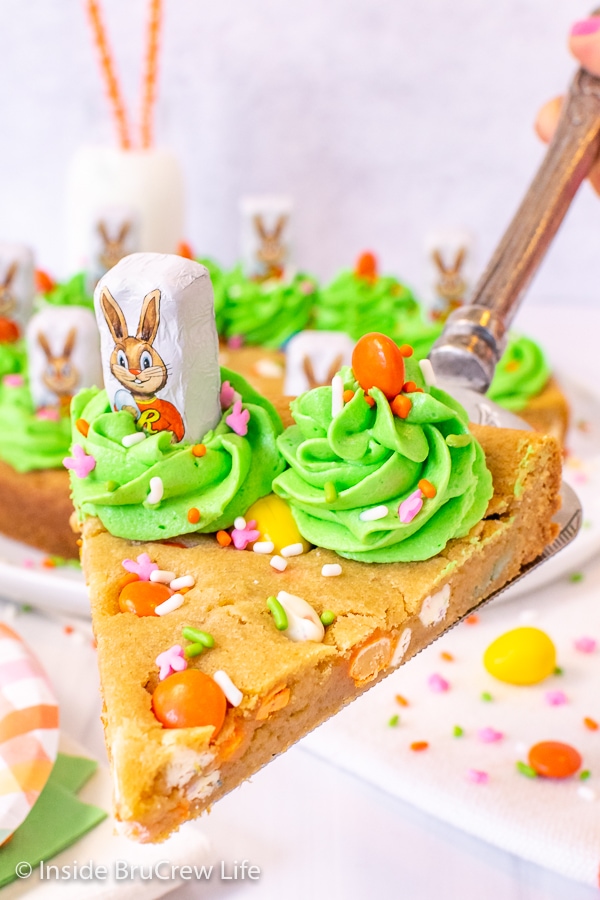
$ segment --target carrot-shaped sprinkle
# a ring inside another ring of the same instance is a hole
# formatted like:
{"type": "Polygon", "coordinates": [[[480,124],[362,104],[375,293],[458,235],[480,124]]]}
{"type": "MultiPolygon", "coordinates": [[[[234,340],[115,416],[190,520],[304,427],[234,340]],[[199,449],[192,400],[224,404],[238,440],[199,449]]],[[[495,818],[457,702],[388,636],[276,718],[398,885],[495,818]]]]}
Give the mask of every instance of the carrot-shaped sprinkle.
{"type": "Polygon", "coordinates": [[[147,149],[152,145],[153,131],[153,115],[156,99],[156,87],[158,63],[159,40],[162,14],[162,0],[151,0],[150,7],[147,37],[146,67],[143,78],[141,118],[141,147],[147,149]]]}
{"type": "Polygon", "coordinates": [[[117,128],[121,148],[125,150],[131,148],[131,142],[128,123],[122,94],[117,77],[104,25],[102,20],[99,3],[95,0],[87,0],[86,6],[95,41],[100,57],[101,71],[103,75],[109,101],[111,105],[117,128]]]}

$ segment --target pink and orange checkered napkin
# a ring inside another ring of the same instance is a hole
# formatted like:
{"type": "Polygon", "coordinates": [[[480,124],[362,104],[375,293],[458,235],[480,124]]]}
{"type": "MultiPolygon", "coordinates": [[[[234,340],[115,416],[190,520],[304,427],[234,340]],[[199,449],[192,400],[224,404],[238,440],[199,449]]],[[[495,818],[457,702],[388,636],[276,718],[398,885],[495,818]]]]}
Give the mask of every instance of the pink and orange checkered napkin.
{"type": "Polygon", "coordinates": [[[49,776],[55,761],[58,749],[59,729],[58,705],[45,672],[36,658],[17,634],[0,622],[0,844],[6,840],[24,820],[37,799],[49,776]]]}

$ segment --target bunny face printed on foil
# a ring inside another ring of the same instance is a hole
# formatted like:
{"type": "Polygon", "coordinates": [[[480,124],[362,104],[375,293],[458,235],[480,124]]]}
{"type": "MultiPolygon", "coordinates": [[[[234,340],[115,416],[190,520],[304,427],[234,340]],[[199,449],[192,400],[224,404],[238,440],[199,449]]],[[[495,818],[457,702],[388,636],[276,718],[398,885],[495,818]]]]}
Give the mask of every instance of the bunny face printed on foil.
{"type": "Polygon", "coordinates": [[[111,234],[107,224],[103,219],[97,224],[97,231],[103,242],[103,246],[98,258],[99,263],[102,270],[106,271],[118,263],[129,251],[126,245],[126,241],[131,232],[132,226],[131,221],[126,221],[122,223],[118,230],[111,234]]]}
{"type": "Polygon", "coordinates": [[[270,231],[265,224],[263,218],[260,214],[255,214],[253,219],[255,228],[261,242],[256,252],[256,257],[263,270],[262,279],[267,280],[273,278],[282,279],[285,270],[286,250],[282,240],[283,232],[288,220],[288,216],[284,214],[278,216],[274,227],[270,231]]]}
{"type": "Polygon", "coordinates": [[[14,311],[17,305],[17,301],[12,290],[12,285],[18,270],[18,262],[13,260],[8,267],[3,279],[0,279],[0,317],[9,317],[14,311]]]}
{"type": "Polygon", "coordinates": [[[124,409],[133,414],[141,428],[151,433],[166,430],[172,431],[176,443],[183,439],[185,429],[181,414],[171,402],[155,396],[166,385],[168,378],[167,366],[153,345],[160,322],[160,289],[155,289],[144,296],[136,336],[129,335],[126,320],[120,307],[105,285],[100,293],[100,306],[114,342],[114,347],[110,360],[110,371],[122,387],[116,393],[114,399],[114,410],[124,409]]]}
{"type": "Polygon", "coordinates": [[[73,363],[71,358],[77,341],[77,329],[73,326],[68,333],[61,352],[55,355],[52,350],[47,335],[42,331],[38,331],[37,340],[45,355],[47,364],[42,374],[42,381],[49,391],[56,395],[60,411],[64,415],[68,414],[71,399],[78,389],[80,378],[79,370],[73,363]]]}
{"type": "Polygon", "coordinates": [[[437,273],[435,288],[437,296],[446,304],[442,314],[447,314],[464,304],[467,284],[462,274],[463,267],[467,254],[466,247],[459,247],[452,263],[445,262],[439,250],[435,248],[432,253],[432,259],[436,267],[437,273]]]}
{"type": "Polygon", "coordinates": [[[295,396],[317,387],[331,384],[332,379],[342,366],[351,365],[354,343],[348,335],[342,332],[305,330],[294,335],[286,345],[286,368],[284,388],[284,395],[295,396]]]}

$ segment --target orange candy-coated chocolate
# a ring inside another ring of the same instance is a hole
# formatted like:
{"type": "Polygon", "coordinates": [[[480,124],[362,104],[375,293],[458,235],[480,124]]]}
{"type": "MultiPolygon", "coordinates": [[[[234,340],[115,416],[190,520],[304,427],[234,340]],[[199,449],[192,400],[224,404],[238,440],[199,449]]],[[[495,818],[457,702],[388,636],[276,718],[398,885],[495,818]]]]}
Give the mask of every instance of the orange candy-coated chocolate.
{"type": "Polygon", "coordinates": [[[396,343],[385,335],[375,332],[364,335],[355,345],[352,356],[352,368],[355,376],[362,389],[366,391],[373,387],[377,387],[383,392],[387,399],[391,400],[401,392],[404,382],[405,371],[404,360],[396,343]]]}
{"type": "Polygon", "coordinates": [[[212,736],[214,740],[223,725],[227,706],[225,694],[216,682],[208,675],[196,669],[188,669],[172,674],[158,684],[152,696],[152,708],[155,716],[165,728],[199,727],[212,725],[215,729],[212,736]]]}
{"type": "Polygon", "coordinates": [[[143,581],[138,579],[124,585],[119,596],[119,606],[122,612],[131,612],[138,616],[156,616],[155,608],[172,596],[173,592],[167,585],[157,582],[143,581]]]}
{"type": "Polygon", "coordinates": [[[530,750],[528,756],[529,764],[540,776],[559,779],[569,777],[577,772],[581,765],[582,759],[578,751],[570,745],[555,741],[545,741],[534,745],[530,750]]]}
{"type": "Polygon", "coordinates": [[[17,323],[10,319],[5,317],[0,317],[0,343],[14,343],[20,338],[20,331],[17,323]]]}

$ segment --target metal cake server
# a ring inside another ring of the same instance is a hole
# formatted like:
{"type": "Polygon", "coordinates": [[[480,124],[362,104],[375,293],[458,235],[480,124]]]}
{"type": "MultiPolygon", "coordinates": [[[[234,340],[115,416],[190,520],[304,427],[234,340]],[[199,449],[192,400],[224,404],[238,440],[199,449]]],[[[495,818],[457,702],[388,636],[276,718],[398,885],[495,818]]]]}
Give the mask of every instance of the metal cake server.
{"type": "MultiPolygon", "coordinates": [[[[535,273],[560,225],[579,187],[600,155],[600,80],[582,69],[576,73],[565,100],[556,132],[542,163],[527,192],[476,287],[471,302],[450,314],[443,332],[428,355],[441,387],[447,388],[463,403],[473,422],[508,427],[527,427],[524,422],[482,396],[490,385],[497,363],[505,348],[509,326],[535,273]]],[[[562,507],[555,519],[560,528],[559,535],[540,557],[524,569],[504,590],[567,546],[577,536],[582,520],[582,506],[575,492],[563,482],[562,489],[562,507]]]]}

